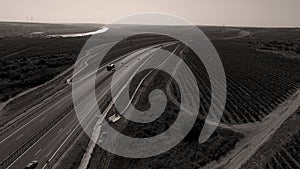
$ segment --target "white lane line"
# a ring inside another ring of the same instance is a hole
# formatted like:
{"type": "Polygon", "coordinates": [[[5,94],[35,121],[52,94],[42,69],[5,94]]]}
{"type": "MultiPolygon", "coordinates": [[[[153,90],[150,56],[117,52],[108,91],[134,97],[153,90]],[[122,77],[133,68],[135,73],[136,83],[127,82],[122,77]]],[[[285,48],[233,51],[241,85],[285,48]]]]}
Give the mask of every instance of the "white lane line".
{"type": "MultiPolygon", "coordinates": [[[[53,107],[60,103],[61,102],[56,102],[56,103],[52,105],[45,110],[40,114],[28,122],[17,130],[12,133],[4,139],[0,141],[0,145],[1,144],[8,139],[18,132],[29,124],[33,121],[37,119],[39,117],[44,114],[48,111],[53,107]]],[[[66,96],[59,100],[62,100],[66,98],[67,96],[68,98],[68,95],[66,96]]],[[[101,67],[104,69],[105,67],[106,66],[101,67]]],[[[65,102],[62,103],[64,103],[68,101],[67,99],[65,102]]],[[[42,121],[44,120],[43,118],[42,121]]],[[[118,60],[117,58],[116,60],[118,60]]]]}
{"type": "MultiPolygon", "coordinates": [[[[25,154],[34,146],[41,140],[46,136],[56,127],[67,117],[67,115],[65,116],[57,123],[50,129],[40,138],[30,147],[24,152],[13,162],[7,167],[7,169],[9,168],[25,154]]],[[[79,126],[81,126],[80,124],[76,124],[78,125],[73,129],[71,133],[66,139],[60,146],[58,150],[56,150],[56,151],[51,157],[49,161],[51,160],[67,140],[75,131],[79,126]]],[[[88,112],[89,112],[97,105],[95,105],[90,108],[88,112]]],[[[84,118],[90,113],[88,113],[82,118],[84,118]]],[[[46,164],[44,164],[46,165],[42,168],[44,168],[48,165],[46,164]]],[[[104,97],[104,94],[101,96],[104,97]]],[[[85,97],[84,101],[86,99],[85,97]]]]}
{"type": "MultiPolygon", "coordinates": [[[[72,135],[76,130],[77,128],[81,126],[81,123],[84,119],[85,121],[85,119],[93,109],[93,108],[98,105],[92,105],[89,109],[88,111],[80,121],[79,124],[78,123],[72,131],[71,129],[71,132],[64,141],[54,153],[50,158],[48,161],[51,161],[55,156],[58,152],[63,146],[72,135]]],[[[105,92],[99,97],[102,98],[107,94],[105,92]]],[[[47,165],[48,164],[45,164],[42,169],[44,169],[47,165]]]]}
{"type": "Polygon", "coordinates": [[[73,130],[69,130],[67,133],[67,136],[71,131],[73,130]]]}
{"type": "MultiPolygon", "coordinates": [[[[4,139],[1,140],[0,143],[1,144],[12,136],[18,132],[30,123],[38,118],[44,114],[53,107],[60,103],[61,102],[56,102],[56,103],[52,105],[45,110],[37,116],[36,117],[32,119],[24,125],[17,130],[12,133],[4,139]]],[[[68,98],[68,95],[66,96],[59,100],[62,100],[66,98],[67,96],[68,98]]],[[[103,66],[103,70],[105,67],[106,66],[103,66]]],[[[62,103],[64,103],[68,101],[67,99],[65,102],[62,103]]],[[[169,43],[171,43],[170,41],[169,43]]],[[[167,42],[166,44],[168,44],[167,42]]],[[[92,49],[94,49],[93,47],[92,49]]],[[[117,58],[116,60],[118,60],[117,58]]]]}
{"type": "Polygon", "coordinates": [[[44,169],[46,168],[48,164],[47,163],[41,168],[44,169]]]}
{"type": "MultiPolygon", "coordinates": [[[[60,146],[54,153],[50,158],[48,161],[51,161],[62,147],[67,141],[76,130],[79,126],[81,126],[80,124],[87,116],[89,113],[87,113],[81,120],[79,124],[77,124],[73,130],[71,132],[60,146]]],[[[6,168],[9,168],[19,159],[30,149],[35,145],[42,139],[54,128],[59,124],[62,120],[66,118],[66,115],[64,118],[60,120],[60,122],[59,122],[53,127],[49,130],[38,140],[22,154],[12,163],[6,168]]],[[[91,107],[88,112],[89,112],[97,105],[95,105],[91,106],[91,107]]],[[[43,168],[47,167],[47,162],[43,167],[42,169],[45,169],[43,168]]],[[[107,93],[105,93],[100,97],[105,97],[103,96],[107,93]]],[[[52,106],[54,106],[53,104],[52,106]]]]}
{"type": "MultiPolygon", "coordinates": [[[[140,82],[136,88],[136,89],[133,94],[133,96],[135,96],[138,90],[141,86],[145,80],[154,70],[153,70],[149,72],[145,75],[145,76],[140,82]]],[[[176,51],[178,49],[179,45],[177,45],[174,51],[170,54],[168,58],[156,67],[157,68],[161,67],[162,66],[167,62],[176,51]]],[[[116,100],[119,96],[128,85],[131,82],[132,78],[131,76],[128,81],[124,86],[123,84],[123,89],[122,87],[119,93],[119,95],[116,95],[116,97],[112,99],[114,100],[116,98],[116,100]]],[[[128,108],[131,104],[134,98],[135,97],[131,97],[131,98],[128,104],[122,112],[119,113],[121,114],[125,114],[123,113],[129,110],[127,110],[128,108]]],[[[150,60],[151,57],[149,57],[149,59],[141,65],[138,68],[133,74],[134,75],[138,72],[143,65],[149,60],[150,60]]]]}
{"type": "MultiPolygon", "coordinates": [[[[101,131],[102,123],[105,118],[112,107],[115,101],[115,98],[118,98],[121,94],[125,88],[132,79],[135,74],[139,71],[141,67],[147,63],[155,54],[152,54],[137,68],[135,70],[128,79],[129,79],[116,95],[113,97],[111,102],[105,109],[101,118],[99,118],[95,125],[91,138],[95,138],[99,139],[101,131]]],[[[90,159],[90,154],[89,154],[91,151],[92,153],[96,143],[90,140],[93,140],[91,139],[90,138],[89,146],[86,151],[83,158],[82,159],[79,168],[83,168],[86,169],[90,159]],[[89,158],[86,160],[84,159],[89,158]]],[[[167,59],[155,68],[158,68],[165,64],[174,53],[177,49],[179,47],[177,44],[177,46],[173,52],[169,55],[168,59],[167,59]]],[[[134,69],[133,65],[132,68],[131,68],[125,72],[124,71],[124,77],[126,77],[125,75],[127,75],[130,70],[134,69]]],[[[116,85],[118,81],[116,80],[114,84],[110,85],[112,86],[116,85]]],[[[141,84],[137,87],[136,91],[138,90],[141,85],[141,84]]],[[[145,80],[146,76],[145,78],[141,81],[145,80]]],[[[156,50],[152,51],[155,52],[156,50]]]]}
{"type": "Polygon", "coordinates": [[[42,149],[40,149],[33,155],[36,156],[40,153],[42,149]]]}
{"type": "MultiPolygon", "coordinates": [[[[134,54],[139,55],[146,53],[147,51],[158,47],[159,46],[161,45],[153,45],[155,46],[151,46],[141,50],[134,51],[131,53],[127,54],[124,56],[116,59],[111,62],[114,63],[119,61],[123,59],[123,60],[127,58],[129,56],[134,54]]],[[[78,83],[78,81],[82,81],[88,78],[92,75],[103,69],[105,69],[106,66],[104,66],[86,75],[77,81],[73,82],[74,83],[78,83]]],[[[165,45],[175,43],[173,42],[165,42],[167,43],[162,43],[165,45]]],[[[151,51],[149,52],[148,53],[148,54],[152,52],[151,51]]],[[[128,67],[128,65],[124,66],[127,67],[128,67]]]]}
{"type": "Polygon", "coordinates": [[[45,157],[46,158],[52,153],[52,149],[45,157]]]}
{"type": "Polygon", "coordinates": [[[19,140],[24,134],[22,134],[15,139],[15,140],[19,140]]]}
{"type": "MultiPolygon", "coordinates": [[[[70,101],[68,99],[64,101],[63,104],[60,103],[62,102],[60,101],[59,101],[55,103],[49,107],[37,116],[36,117],[32,119],[17,130],[12,133],[8,136],[0,141],[0,145],[1,144],[8,139],[14,135],[29,124],[41,116],[47,112],[55,106],[59,104],[60,104],[63,105],[65,102],[70,101]]],[[[61,99],[60,100],[63,100],[69,96],[70,95],[67,95],[61,99]]],[[[106,66],[103,66],[103,70],[105,67],[106,66]]]]}
{"type": "MultiPolygon", "coordinates": [[[[80,121],[79,124],[76,125],[74,129],[73,127],[73,130],[68,131],[67,138],[66,137],[64,141],[52,155],[48,161],[51,161],[55,156],[58,152],[68,140],[73,134],[76,130],[77,128],[81,126],[81,123],[88,115],[93,109],[96,105],[94,105],[90,107],[88,111],[80,121]]],[[[105,92],[99,97],[102,98],[107,94],[105,92]]],[[[41,168],[44,169],[49,165],[47,163],[41,168]]]]}
{"type": "Polygon", "coordinates": [[[59,123],[60,125],[61,121],[62,121],[68,116],[66,116],[57,123],[50,129],[40,138],[32,145],[24,152],[13,162],[7,167],[7,169],[11,167],[13,165],[15,165],[13,164],[17,161],[26,153],[34,146],[41,140],[51,132],[53,128],[57,127],[59,123]]]}
{"type": "MultiPolygon", "coordinates": [[[[2,143],[14,135],[25,127],[32,122],[44,114],[48,111],[53,107],[60,103],[61,102],[56,102],[56,103],[52,105],[48,108],[45,110],[40,114],[34,118],[32,119],[24,125],[17,130],[12,133],[0,142],[0,144],[2,143]]],[[[67,97],[68,95],[64,97],[63,98],[63,99],[67,97]]],[[[64,103],[68,101],[67,99],[65,102],[62,103],[64,103]]]]}
{"type": "Polygon", "coordinates": [[[63,131],[63,128],[62,128],[56,133],[59,134],[63,131]]]}
{"type": "Polygon", "coordinates": [[[43,118],[38,122],[41,122],[45,120],[47,118],[45,117],[43,118]]]}
{"type": "MultiPolygon", "coordinates": [[[[82,118],[79,122],[71,132],[64,141],[55,152],[50,158],[48,161],[51,161],[62,147],[72,135],[76,130],[80,125],[81,127],[81,122],[86,118],[96,105],[92,105],[94,106],[91,106],[87,113],[84,115],[83,120],[82,118]]],[[[102,98],[104,95],[103,93],[102,98]]],[[[44,168],[46,165],[43,167],[44,168]]]]}

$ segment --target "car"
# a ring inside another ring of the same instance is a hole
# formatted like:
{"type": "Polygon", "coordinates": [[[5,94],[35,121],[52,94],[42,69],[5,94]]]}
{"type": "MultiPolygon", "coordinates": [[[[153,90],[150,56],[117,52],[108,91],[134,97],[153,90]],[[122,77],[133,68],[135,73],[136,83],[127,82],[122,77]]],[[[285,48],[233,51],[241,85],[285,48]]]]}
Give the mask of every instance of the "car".
{"type": "Polygon", "coordinates": [[[26,165],[25,169],[35,169],[37,167],[38,163],[38,161],[34,161],[36,160],[32,161],[26,165]]]}
{"type": "Polygon", "coordinates": [[[115,65],[114,64],[111,64],[107,65],[106,69],[107,67],[107,71],[114,71],[115,69],[115,65]]]}

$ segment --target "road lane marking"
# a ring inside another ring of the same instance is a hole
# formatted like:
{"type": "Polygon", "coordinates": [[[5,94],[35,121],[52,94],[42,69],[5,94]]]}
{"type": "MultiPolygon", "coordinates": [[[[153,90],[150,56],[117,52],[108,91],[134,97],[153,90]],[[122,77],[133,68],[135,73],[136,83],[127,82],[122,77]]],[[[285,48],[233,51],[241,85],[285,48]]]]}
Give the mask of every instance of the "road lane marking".
{"type": "MultiPolygon", "coordinates": [[[[48,134],[53,130],[53,128],[57,127],[68,115],[65,116],[50,129],[40,138],[30,147],[24,152],[14,161],[7,167],[7,169],[9,168],[17,161],[26,153],[41,140],[48,134]]],[[[70,135],[66,138],[67,139],[71,136],[80,125],[79,123],[72,131],[70,135]]],[[[63,143],[50,159],[49,162],[52,159],[62,146],[67,140],[65,140],[63,143]]],[[[97,105],[93,105],[89,110],[90,112],[94,107],[95,106],[97,105]]],[[[88,113],[84,116],[85,119],[86,117],[88,114],[88,113]]],[[[104,93],[103,95],[100,97],[104,97],[104,93]]],[[[47,166],[47,164],[46,164],[43,168],[47,166]]],[[[70,113],[73,111],[68,112],[70,113]]],[[[85,97],[84,101],[86,99],[85,97]]]]}
{"type": "Polygon", "coordinates": [[[46,158],[52,153],[52,149],[45,157],[46,158]]]}
{"type": "Polygon", "coordinates": [[[63,128],[62,128],[56,133],[59,134],[63,131],[63,128]]]}
{"type": "Polygon", "coordinates": [[[19,140],[24,134],[22,134],[15,139],[15,140],[19,140]]]}
{"type": "Polygon", "coordinates": [[[47,167],[47,163],[41,168],[44,169],[47,167]]]}
{"type": "MultiPolygon", "coordinates": [[[[135,96],[138,90],[141,86],[145,80],[154,70],[151,71],[146,74],[146,75],[141,81],[136,88],[136,89],[133,94],[133,96],[135,96]]],[[[164,65],[171,57],[175,53],[179,46],[178,44],[172,53],[171,53],[167,59],[156,67],[157,68],[158,68],[164,65]]],[[[121,92],[122,93],[124,91],[125,87],[129,84],[133,77],[128,78],[130,79],[124,86],[123,84],[123,89],[122,87],[119,93],[119,95],[116,95],[116,98],[118,98],[121,92]]],[[[122,112],[119,113],[122,114],[127,111],[127,110],[134,98],[135,97],[132,97],[129,102],[128,104],[122,112]]],[[[149,60],[150,60],[151,56],[150,58],[146,60],[143,64],[139,66],[137,70],[132,74],[134,75],[138,74],[137,73],[144,64],[149,60]]],[[[113,99],[114,101],[114,98],[113,99]]]]}
{"type": "MultiPolygon", "coordinates": [[[[30,149],[42,139],[54,128],[64,119],[68,116],[66,116],[57,123],[49,130],[38,140],[24,152],[14,161],[6,168],[9,168],[17,161],[26,153],[27,153],[29,149],[30,149]]],[[[20,128],[11,134],[3,140],[0,143],[0,144],[5,141],[9,138],[15,134],[30,123],[36,119],[40,116],[45,113],[52,107],[60,103],[61,102],[57,102],[51,106],[44,111],[33,119],[28,122],[20,128]]],[[[70,137],[79,126],[80,125],[77,125],[70,135],[69,135],[67,139],[70,137]]],[[[68,95],[64,97],[60,100],[62,100],[69,96],[68,95]]],[[[64,103],[67,101],[68,101],[67,99],[64,103]]],[[[64,141],[63,145],[65,143],[64,141]]],[[[85,116],[86,117],[88,114],[85,116]]],[[[92,107],[93,109],[93,106],[92,107]]]]}
{"type": "MultiPolygon", "coordinates": [[[[38,118],[42,115],[44,114],[51,109],[51,108],[60,103],[60,101],[56,102],[56,103],[52,105],[41,113],[34,118],[32,119],[24,125],[22,127],[18,128],[19,129],[15,131],[5,138],[0,141],[0,145],[1,144],[12,136],[14,135],[29,124],[38,118]]],[[[61,99],[59,100],[62,100],[68,97],[70,95],[67,95],[61,99]]],[[[124,57],[122,57],[120,58],[119,58],[113,61],[117,61],[122,60],[120,59],[124,57]]],[[[89,49],[89,52],[92,51],[98,47],[94,47],[96,48],[92,48],[90,51],[89,49]]],[[[151,46],[150,49],[148,48],[145,49],[145,51],[147,50],[151,50],[151,46]]],[[[159,45],[155,45],[152,47],[156,47],[159,45]]],[[[62,103],[64,103],[68,101],[68,99],[64,102],[62,103]]],[[[173,42],[167,42],[169,43],[165,43],[168,44],[173,42]]],[[[104,69],[105,67],[106,66],[101,67],[104,69]]],[[[100,49],[102,48],[100,47],[99,47],[100,49]]],[[[142,51],[141,55],[143,53],[142,51]]],[[[127,54],[126,56],[128,56],[127,54]]]]}
{"type": "MultiPolygon", "coordinates": [[[[141,50],[134,51],[129,53],[124,56],[114,60],[111,62],[115,63],[121,60],[125,60],[128,56],[134,55],[132,54],[141,55],[147,53],[148,50],[153,50],[153,49],[158,47],[162,45],[152,45],[154,46],[147,47],[141,50]]],[[[94,74],[103,69],[105,69],[106,66],[104,66],[100,68],[95,71],[92,72],[86,75],[82,78],[77,81],[81,81],[82,81],[94,74]]],[[[172,44],[175,42],[167,42],[162,44],[164,44],[165,45],[172,44]]],[[[130,62],[132,60],[130,59],[126,62],[130,62]]],[[[153,52],[149,51],[151,52],[148,52],[148,54],[153,52]]],[[[76,83],[76,81],[74,82],[72,83],[76,83]]],[[[127,65],[126,67],[128,67],[127,65]]],[[[73,78],[72,76],[71,78],[73,78]]]]}
{"type": "Polygon", "coordinates": [[[46,118],[47,117],[45,117],[41,119],[40,122],[44,121],[46,118]]]}
{"type": "MultiPolygon", "coordinates": [[[[89,109],[88,111],[80,121],[79,124],[76,125],[74,129],[69,131],[67,135],[68,135],[67,138],[66,137],[64,141],[52,155],[48,161],[51,161],[55,156],[58,152],[63,146],[72,135],[81,124],[80,123],[88,116],[89,112],[93,110],[93,108],[97,105],[92,105],[89,109]]],[[[106,94],[107,93],[103,93],[101,97],[100,95],[100,98],[103,98],[106,94]]],[[[47,167],[47,164],[46,164],[41,168],[43,169],[47,167]]],[[[145,63],[147,61],[146,59],[145,63]]]]}
{"type": "MultiPolygon", "coordinates": [[[[93,109],[95,106],[97,106],[97,105],[93,105],[89,108],[88,113],[87,112],[84,116],[80,121],[79,124],[76,125],[76,126],[71,132],[60,146],[54,153],[50,158],[48,161],[51,161],[55,156],[58,152],[63,146],[72,135],[76,130],[80,125],[81,127],[81,124],[80,124],[89,114],[93,109]]],[[[104,93],[99,97],[102,98],[108,93],[104,93]]],[[[46,164],[42,167],[44,168],[48,165],[46,164]]]]}
{"type": "MultiPolygon", "coordinates": [[[[7,167],[9,168],[17,161],[26,153],[27,153],[29,149],[30,149],[46,136],[50,131],[63,121],[67,116],[66,116],[57,123],[50,129],[38,140],[30,147],[23,153],[12,163],[7,167]]],[[[49,160],[50,161],[52,160],[57,153],[62,147],[66,142],[72,135],[80,125],[79,123],[71,132],[68,136],[60,146],[51,157],[49,160]]],[[[29,124],[30,123],[38,117],[45,113],[47,110],[59,103],[61,102],[56,102],[55,104],[51,106],[47,109],[41,114],[37,116],[37,117],[33,119],[29,122],[25,124],[22,128],[29,124]]],[[[16,131],[6,138],[6,139],[10,137],[20,130],[20,129],[16,131]]],[[[87,116],[90,113],[87,113],[83,118],[82,120],[84,120],[87,116]]],[[[95,105],[93,105],[89,111],[91,111],[95,105]]],[[[100,97],[105,97],[103,96],[107,93],[105,93],[100,97]]],[[[47,166],[47,164],[45,164],[43,168],[47,166]]],[[[0,142],[1,144],[3,141],[0,142]]]]}
{"type": "Polygon", "coordinates": [[[25,127],[29,124],[31,123],[38,118],[47,112],[53,107],[57,105],[61,106],[62,105],[63,105],[70,100],[65,98],[67,98],[70,96],[71,98],[71,94],[68,94],[65,96],[59,101],[53,104],[45,110],[40,114],[36,116],[36,117],[32,119],[21,127],[19,128],[8,136],[0,141],[0,145],[1,144],[14,135],[25,127]],[[61,100],[63,100],[63,103],[61,103],[61,100]],[[64,100],[64,99],[65,99],[67,100],[64,100]]]}
{"type": "Polygon", "coordinates": [[[40,149],[33,155],[36,156],[40,153],[42,149],[40,149]]]}
{"type": "MultiPolygon", "coordinates": [[[[112,106],[113,105],[115,100],[114,98],[118,98],[124,90],[125,88],[132,79],[140,69],[143,65],[147,63],[155,54],[153,54],[143,62],[133,73],[133,75],[131,72],[131,76],[127,79],[129,79],[125,84],[115,96],[113,96],[111,103],[105,108],[102,118],[97,121],[91,137],[92,139],[95,133],[97,139],[100,139],[98,138],[102,136],[100,134],[101,132],[101,127],[105,124],[102,124],[103,120],[105,120],[105,118],[110,110],[111,110],[112,106]],[[97,129],[100,128],[100,132],[99,135],[101,136],[97,136],[98,134],[97,129]],[[97,126],[98,125],[100,126],[97,126]]],[[[90,158],[90,154],[87,154],[87,153],[91,151],[92,153],[94,148],[90,148],[93,150],[89,150],[90,147],[88,147],[81,161],[79,168],[87,168],[87,166],[89,163],[90,158]],[[88,159],[84,161],[87,161],[87,163],[85,163],[83,162],[85,158],[86,154],[87,155],[88,159]]],[[[167,59],[156,67],[157,68],[158,68],[165,64],[169,59],[175,53],[179,46],[177,43],[175,50],[171,53],[167,59]]],[[[142,84],[142,82],[138,85],[138,86],[133,95],[135,95],[139,88],[142,84]]],[[[120,78],[116,78],[119,79],[114,83],[110,86],[114,86],[117,83],[120,78]]],[[[135,68],[133,67],[124,73],[125,74],[127,73],[131,70],[135,68]]],[[[144,81],[148,75],[150,75],[152,71],[151,72],[146,75],[146,76],[142,81],[144,81]]],[[[89,144],[92,142],[92,144],[96,144],[90,139],[90,143],[89,144]]],[[[125,111],[127,108],[126,106],[125,111]]],[[[156,50],[152,51],[155,52],[155,51],[156,50]]],[[[130,105],[130,102],[129,103],[130,105]]]]}
{"type": "Polygon", "coordinates": [[[7,167],[7,169],[9,168],[13,165],[15,165],[13,164],[17,161],[26,153],[34,146],[41,140],[51,132],[53,128],[57,127],[59,123],[60,124],[67,116],[67,115],[63,117],[65,118],[63,118],[50,129],[40,138],[32,145],[24,152],[15,160],[7,167]]]}
{"type": "MultiPolygon", "coordinates": [[[[30,123],[35,120],[39,117],[44,114],[51,109],[51,108],[60,103],[60,101],[59,101],[55,103],[49,107],[40,114],[34,118],[32,119],[24,125],[17,130],[12,133],[4,139],[0,141],[0,145],[1,144],[9,138],[18,132],[30,123]]],[[[69,96],[69,94],[67,95],[61,99],[59,100],[63,100],[69,96]]],[[[94,47],[96,48],[92,48],[90,51],[89,49],[89,52],[92,51],[98,47],[94,47]]],[[[68,98],[67,100],[63,102],[64,103],[60,105],[60,106],[64,104],[65,102],[69,101],[68,98]]],[[[106,66],[101,67],[104,69],[105,67],[106,66]]],[[[116,60],[118,60],[117,58],[116,60]]]]}
{"type": "MultiPolygon", "coordinates": [[[[61,102],[57,102],[51,106],[44,111],[40,114],[28,122],[17,130],[12,133],[0,142],[0,144],[7,140],[9,138],[14,135],[29,124],[44,114],[53,107],[60,103],[61,102]]],[[[67,97],[68,96],[70,96],[68,95],[64,97],[63,98],[63,99],[67,97]]],[[[62,103],[64,103],[68,101],[68,100],[64,102],[62,103]]]]}
{"type": "Polygon", "coordinates": [[[72,131],[73,130],[68,130],[67,135],[72,131]]]}

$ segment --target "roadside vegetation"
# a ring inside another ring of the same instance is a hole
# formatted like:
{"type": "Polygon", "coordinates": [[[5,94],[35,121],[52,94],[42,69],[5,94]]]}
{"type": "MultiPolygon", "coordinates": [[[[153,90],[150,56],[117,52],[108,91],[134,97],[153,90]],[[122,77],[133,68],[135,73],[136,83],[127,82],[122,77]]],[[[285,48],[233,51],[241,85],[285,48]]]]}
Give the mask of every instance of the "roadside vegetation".
{"type": "MultiPolygon", "coordinates": [[[[227,80],[227,100],[224,113],[222,119],[222,123],[235,124],[252,123],[261,121],[281,103],[291,95],[298,89],[300,82],[300,62],[295,59],[280,57],[276,54],[258,51],[254,42],[262,41],[262,36],[258,36],[254,34],[253,38],[245,37],[240,39],[226,40],[218,39],[216,34],[209,34],[212,38],[215,46],[220,56],[224,66],[227,80]]],[[[213,161],[217,161],[234,149],[236,143],[243,139],[244,135],[226,129],[218,128],[212,137],[204,144],[199,144],[197,140],[207,114],[210,103],[210,85],[206,70],[201,62],[195,55],[193,51],[185,49],[184,54],[184,59],[196,76],[201,94],[201,105],[197,122],[186,138],[179,144],[169,151],[159,156],[143,159],[132,159],[116,156],[107,152],[99,147],[95,148],[88,168],[136,168],[199,168],[204,166],[213,161]]],[[[111,125],[124,134],[136,137],[148,137],[156,135],[162,132],[168,128],[176,118],[176,114],[178,110],[174,104],[169,103],[165,111],[159,119],[149,125],[147,124],[139,124],[126,121],[126,125],[119,125],[124,123],[123,119],[111,125]]],[[[147,99],[149,92],[154,89],[150,85],[144,84],[147,88],[142,87],[140,103],[136,103],[137,107],[142,110],[150,108],[147,99]]],[[[150,84],[155,86],[156,82],[162,86],[167,83],[163,78],[158,75],[150,84]]],[[[138,75],[131,83],[131,88],[134,89],[140,79],[145,76],[145,72],[138,75]]],[[[180,101],[180,96],[174,88],[173,90],[178,101],[180,101]]],[[[117,112],[113,108],[111,115],[117,112]]],[[[253,29],[253,32],[262,31],[253,29]]],[[[171,85],[176,89],[176,84],[171,85]]],[[[160,89],[165,89],[165,86],[160,89]]]]}
{"type": "MultiPolygon", "coordinates": [[[[278,29],[240,28],[252,33],[242,38],[227,40],[231,36],[235,37],[239,35],[238,29],[227,31],[221,31],[226,28],[219,27],[214,29],[210,27],[203,27],[204,31],[211,39],[220,56],[225,69],[227,84],[227,101],[221,122],[227,124],[238,124],[253,123],[262,121],[280,104],[300,88],[300,60],[281,56],[283,55],[264,51],[282,51],[299,53],[299,29],[278,29]]],[[[4,102],[20,93],[44,83],[50,80],[74,64],[78,54],[88,37],[74,38],[30,38],[22,36],[13,37],[0,35],[0,102],[4,102]]],[[[199,168],[213,161],[218,161],[235,147],[238,142],[243,139],[244,135],[219,127],[212,137],[205,144],[199,144],[197,140],[210,106],[210,82],[205,68],[202,63],[192,51],[185,48],[183,58],[196,76],[201,94],[201,105],[196,124],[184,140],[173,149],[159,156],[143,159],[130,159],[112,155],[99,147],[95,148],[88,168],[190,168],[199,168]]],[[[299,118],[299,113],[292,118],[294,126],[289,126],[286,122],[280,132],[287,135],[276,134],[273,138],[284,138],[277,142],[279,146],[275,150],[273,141],[267,142],[268,146],[252,158],[263,159],[263,163],[258,164],[262,168],[288,168],[299,167],[298,155],[299,137],[298,123],[294,120],[299,118]]],[[[137,137],[149,137],[165,131],[174,121],[179,109],[172,102],[168,102],[166,112],[152,124],[136,124],[123,119],[111,125],[123,133],[137,137]]],[[[144,36],[140,35],[127,39],[116,45],[107,55],[104,61],[106,63],[122,55],[143,47],[174,40],[165,36],[148,35],[144,36]]],[[[60,165],[61,168],[77,168],[88,144],[87,136],[82,136],[71,149],[60,165]]],[[[136,104],[141,110],[149,108],[148,97],[150,91],[157,87],[164,90],[170,77],[165,74],[159,74],[153,79],[154,83],[143,84],[139,94],[141,98],[136,104]]],[[[172,82],[172,90],[176,99],[180,102],[180,93],[176,88],[176,84],[172,82]]],[[[22,112],[12,110],[4,115],[14,115],[4,120],[3,124],[22,112]]],[[[135,88],[139,81],[145,74],[145,72],[138,75],[131,84],[131,88],[135,88]]],[[[110,115],[117,112],[113,107],[110,115]]],[[[102,104],[103,107],[110,101],[106,98],[106,104],[102,104]]],[[[10,106],[18,109],[20,107],[10,106]]],[[[40,95],[44,95],[41,91],[40,95]]]]}
{"type": "MultiPolygon", "coordinates": [[[[15,37],[11,38],[7,38],[0,40],[0,46],[2,50],[0,54],[0,102],[3,102],[30,88],[40,85],[50,80],[74,64],[82,47],[89,37],[67,38],[36,38],[15,37]]],[[[171,38],[162,37],[155,35],[148,35],[146,36],[135,36],[128,40],[124,40],[109,51],[102,63],[106,63],[124,54],[142,47],[172,40],[171,38]],[[139,43],[139,41],[143,41],[143,43],[139,43]]]]}
{"type": "Polygon", "coordinates": [[[62,72],[75,63],[76,58],[85,42],[88,38],[29,38],[18,37],[16,38],[9,38],[0,40],[1,48],[5,50],[0,52],[0,102],[3,102],[30,88],[40,85],[50,80],[62,72]]]}
{"type": "MultiPolygon", "coordinates": [[[[95,147],[88,169],[101,169],[108,168],[113,169],[122,168],[153,169],[160,168],[164,169],[179,168],[186,169],[195,168],[199,168],[207,164],[212,161],[220,159],[233,149],[238,141],[242,139],[244,135],[225,129],[219,128],[207,142],[199,145],[198,138],[204,123],[199,113],[199,115],[192,129],[185,138],[180,143],[170,150],[160,155],[143,159],[134,159],[117,156],[105,151],[100,147],[95,147]]],[[[169,97],[167,97],[168,101],[165,110],[159,118],[152,122],[144,124],[142,123],[136,123],[129,121],[124,118],[115,123],[110,122],[110,125],[120,132],[128,136],[139,138],[145,138],[155,136],[167,130],[173,123],[176,119],[179,111],[179,107],[177,107],[169,97]]],[[[132,103],[138,110],[146,110],[150,108],[148,97],[151,91],[158,89],[164,91],[167,96],[166,89],[169,81],[171,77],[164,72],[155,70],[151,73],[141,85],[132,103]]],[[[152,69],[138,73],[131,82],[129,89],[129,95],[132,95],[141,79],[143,79],[152,69]]],[[[114,106],[108,116],[109,117],[117,112],[114,106]]],[[[177,91],[174,93],[178,93],[176,82],[172,91],[177,91]]],[[[166,50],[173,51],[176,46],[166,48],[166,50]]],[[[178,47],[177,55],[180,52],[183,46],[178,47]]],[[[180,102],[180,97],[178,94],[176,100],[180,102]]]]}
{"type": "Polygon", "coordinates": [[[46,23],[24,22],[0,22],[0,38],[3,37],[11,37],[22,36],[31,37],[34,33],[38,33],[35,35],[39,36],[39,34],[41,35],[62,34],[83,33],[98,30],[101,26],[101,24],[50,24],[46,23]]]}
{"type": "Polygon", "coordinates": [[[300,54],[300,48],[299,44],[298,44],[294,41],[279,41],[273,40],[275,41],[263,42],[257,42],[258,48],[264,50],[281,51],[295,52],[299,54],[300,54]]]}
{"type": "MultiPolygon", "coordinates": [[[[144,34],[146,35],[141,35],[133,36],[127,39],[125,39],[120,42],[109,51],[103,60],[103,64],[109,63],[111,60],[115,59],[120,56],[127,54],[135,50],[149,46],[162,43],[167,42],[173,41],[174,39],[164,36],[157,35],[151,34],[144,34]]],[[[82,158],[88,146],[87,145],[89,142],[89,137],[84,133],[73,146],[68,153],[62,160],[59,164],[59,168],[78,168],[80,164],[82,158]]],[[[106,97],[102,99],[104,100],[99,101],[99,108],[102,112],[106,108],[111,100],[111,97],[109,93],[106,97]]],[[[104,158],[100,159],[103,160],[108,164],[110,160],[106,160],[111,156],[109,155],[105,155],[104,154],[104,158]]],[[[107,152],[103,152],[101,153],[107,154],[107,152]]],[[[97,162],[99,165],[99,158],[97,162]]],[[[112,114],[115,111],[111,111],[112,114]]],[[[98,85],[96,84],[96,89],[98,85]]],[[[99,148],[94,148],[97,149],[99,148]]],[[[102,154],[97,154],[100,155],[102,154]]]]}

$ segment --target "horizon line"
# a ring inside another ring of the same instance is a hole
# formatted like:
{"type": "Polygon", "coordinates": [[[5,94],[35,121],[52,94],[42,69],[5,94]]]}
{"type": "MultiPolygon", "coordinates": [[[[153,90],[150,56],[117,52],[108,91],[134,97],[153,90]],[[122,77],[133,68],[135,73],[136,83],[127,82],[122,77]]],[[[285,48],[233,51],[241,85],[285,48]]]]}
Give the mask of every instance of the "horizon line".
{"type": "MultiPolygon", "coordinates": [[[[140,25],[147,26],[145,25],[152,26],[189,26],[187,25],[164,25],[146,24],[108,24],[97,22],[53,22],[47,21],[43,22],[39,21],[23,21],[15,20],[0,20],[0,23],[14,23],[33,24],[53,24],[68,25],[74,25],[79,24],[77,25],[84,24],[82,25],[86,24],[103,25],[140,25]]],[[[221,24],[219,25],[215,24],[194,24],[194,26],[210,27],[230,27],[249,28],[290,28],[299,29],[300,27],[300,26],[268,26],[250,25],[231,25],[221,24]]]]}

